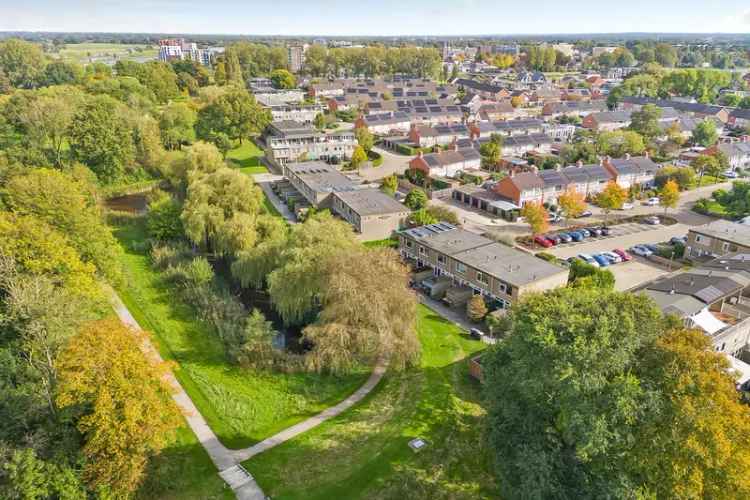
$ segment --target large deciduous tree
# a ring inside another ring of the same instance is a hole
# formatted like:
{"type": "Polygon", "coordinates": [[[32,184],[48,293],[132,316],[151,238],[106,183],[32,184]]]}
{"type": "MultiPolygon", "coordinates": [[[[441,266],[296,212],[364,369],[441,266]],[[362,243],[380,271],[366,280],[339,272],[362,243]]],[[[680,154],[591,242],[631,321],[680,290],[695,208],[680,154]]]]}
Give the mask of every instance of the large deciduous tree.
{"type": "Polygon", "coordinates": [[[260,106],[246,90],[233,87],[198,112],[197,132],[200,138],[211,141],[218,134],[223,133],[231,139],[241,141],[259,133],[271,122],[271,116],[268,110],[260,106]]]}
{"type": "Polygon", "coordinates": [[[195,139],[195,126],[197,119],[196,113],[189,105],[182,103],[172,103],[164,109],[159,117],[159,125],[161,136],[164,146],[170,149],[177,149],[183,144],[191,144],[195,139]]]}
{"type": "Polygon", "coordinates": [[[529,225],[533,235],[538,235],[547,231],[549,227],[548,218],[548,213],[540,201],[539,203],[533,202],[526,202],[522,208],[520,214],[529,225]]]}
{"type": "Polygon", "coordinates": [[[18,39],[9,39],[4,41],[0,42],[0,69],[8,78],[12,86],[19,88],[33,88],[38,84],[43,74],[46,62],[44,55],[40,46],[36,44],[31,43],[18,39]]]}
{"type": "Polygon", "coordinates": [[[116,496],[127,496],[133,493],[141,482],[148,459],[162,450],[181,422],[180,413],[171,398],[171,389],[165,379],[167,367],[141,350],[146,334],[132,331],[115,319],[89,323],[69,343],[58,359],[59,383],[57,402],[60,407],[69,411],[83,437],[84,478],[92,489],[103,487],[116,496]]]}
{"type": "Polygon", "coordinates": [[[135,147],[132,131],[126,119],[123,115],[123,109],[119,103],[110,97],[106,96],[95,96],[88,101],[74,114],[70,128],[70,144],[74,157],[89,167],[102,182],[111,182],[123,176],[128,169],[132,169],[135,158],[135,147]]]}

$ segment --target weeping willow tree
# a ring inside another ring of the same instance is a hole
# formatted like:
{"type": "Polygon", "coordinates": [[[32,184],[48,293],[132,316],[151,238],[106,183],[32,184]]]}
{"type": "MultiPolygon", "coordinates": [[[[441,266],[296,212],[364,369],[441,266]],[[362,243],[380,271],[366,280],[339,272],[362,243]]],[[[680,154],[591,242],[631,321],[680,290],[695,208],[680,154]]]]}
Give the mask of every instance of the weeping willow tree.
{"type": "Polygon", "coordinates": [[[237,252],[251,248],[256,244],[258,217],[265,211],[262,204],[263,194],[250,177],[228,167],[222,167],[210,173],[190,177],[186,198],[181,216],[187,237],[195,244],[211,250],[219,255],[232,255],[237,252]]]}
{"type": "Polygon", "coordinates": [[[306,366],[313,371],[344,372],[361,363],[370,363],[379,358],[389,358],[392,367],[400,369],[418,361],[420,348],[415,329],[416,298],[408,287],[408,273],[394,252],[388,249],[369,250],[357,242],[350,226],[324,211],[313,215],[304,223],[292,228],[287,240],[282,242],[271,240],[242,254],[233,269],[235,276],[246,283],[260,284],[263,274],[261,266],[276,267],[267,277],[269,295],[286,324],[310,324],[302,331],[305,338],[315,346],[306,356],[306,366]],[[254,261],[259,267],[253,270],[254,261]]]}
{"type": "Polygon", "coordinates": [[[252,248],[238,252],[236,259],[232,264],[231,270],[233,277],[239,281],[243,287],[262,288],[266,283],[266,279],[269,274],[281,265],[282,253],[288,242],[288,229],[283,220],[278,217],[263,215],[258,218],[257,225],[258,243],[252,248]]]}
{"type": "Polygon", "coordinates": [[[322,308],[317,321],[304,329],[303,336],[315,346],[308,356],[308,365],[316,371],[344,372],[361,362],[370,363],[379,358],[388,359],[392,368],[400,370],[419,361],[420,346],[416,333],[416,297],[408,286],[408,270],[399,261],[394,250],[384,248],[369,250],[363,247],[359,247],[344,259],[327,258],[327,279],[320,297],[322,308]]]}

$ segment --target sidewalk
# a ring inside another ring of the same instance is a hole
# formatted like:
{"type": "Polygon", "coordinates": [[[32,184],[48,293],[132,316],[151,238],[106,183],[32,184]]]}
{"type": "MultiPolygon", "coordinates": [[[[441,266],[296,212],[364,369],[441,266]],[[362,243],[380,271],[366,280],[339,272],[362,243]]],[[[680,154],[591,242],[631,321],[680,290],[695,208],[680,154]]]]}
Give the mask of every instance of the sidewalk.
{"type": "Polygon", "coordinates": [[[464,330],[468,331],[479,326],[470,322],[461,309],[455,310],[450,308],[441,302],[433,299],[418,291],[418,296],[421,303],[442,317],[464,330]]]}

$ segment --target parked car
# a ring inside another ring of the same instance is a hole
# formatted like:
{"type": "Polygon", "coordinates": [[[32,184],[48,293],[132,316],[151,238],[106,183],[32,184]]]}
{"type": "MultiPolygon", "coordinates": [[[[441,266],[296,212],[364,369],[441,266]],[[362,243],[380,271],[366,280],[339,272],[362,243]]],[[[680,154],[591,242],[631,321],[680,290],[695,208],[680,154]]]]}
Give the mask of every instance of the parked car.
{"type": "Polygon", "coordinates": [[[651,197],[645,202],[643,203],[647,206],[658,206],[660,203],[660,199],[657,197],[651,197]]]}
{"type": "Polygon", "coordinates": [[[611,232],[611,230],[609,227],[603,226],[598,229],[601,231],[601,235],[604,236],[609,236],[611,232]]]}
{"type": "Polygon", "coordinates": [[[641,245],[636,245],[632,247],[631,247],[629,251],[634,254],[639,256],[646,257],[647,257],[653,254],[653,252],[647,248],[641,245]]]}
{"type": "Polygon", "coordinates": [[[601,254],[595,254],[594,256],[593,254],[593,258],[599,265],[599,267],[606,267],[610,265],[611,263],[609,259],[605,256],[601,254]]]}
{"type": "Polygon", "coordinates": [[[654,216],[651,216],[644,218],[643,221],[645,224],[654,225],[658,225],[660,224],[660,220],[658,217],[654,216]]]}
{"type": "Polygon", "coordinates": [[[591,233],[586,229],[582,229],[584,228],[578,230],[578,232],[580,232],[584,238],[587,238],[591,236],[591,233]]]}
{"type": "Polygon", "coordinates": [[[657,253],[659,249],[657,245],[653,244],[642,244],[642,246],[646,248],[653,253],[657,253]]]}
{"type": "Polygon", "coordinates": [[[670,245],[682,244],[682,245],[686,244],[688,238],[684,237],[672,237],[669,241],[670,245]]]}
{"type": "Polygon", "coordinates": [[[723,171],[723,176],[729,179],[734,179],[739,178],[739,174],[736,172],[732,170],[728,170],[724,172],[723,171]]]}
{"type": "Polygon", "coordinates": [[[573,239],[570,234],[563,232],[564,233],[559,233],[558,236],[561,240],[561,241],[565,243],[569,243],[573,241],[573,239]]]}
{"type": "Polygon", "coordinates": [[[579,254],[578,255],[578,259],[579,258],[588,264],[589,264],[596,267],[601,267],[597,260],[594,259],[591,255],[583,253],[579,254]]]}
{"type": "Polygon", "coordinates": [[[600,253],[607,258],[614,264],[618,263],[623,262],[623,260],[621,256],[614,252],[609,251],[605,251],[605,252],[600,253]]]}
{"type": "Polygon", "coordinates": [[[592,212],[587,210],[583,212],[576,218],[583,218],[592,216],[592,212]]]}
{"type": "Polygon", "coordinates": [[[600,229],[596,227],[591,227],[593,228],[587,228],[586,230],[593,236],[601,236],[602,234],[601,229],[600,229]]]}
{"type": "Polygon", "coordinates": [[[534,237],[533,241],[537,244],[545,248],[549,248],[553,246],[553,242],[549,240],[545,237],[541,235],[537,235],[539,236],[534,237]]]}
{"type": "Polygon", "coordinates": [[[482,331],[476,328],[471,328],[470,331],[470,336],[472,339],[479,340],[485,335],[482,331]]]}
{"type": "Polygon", "coordinates": [[[554,244],[552,245],[556,245],[561,244],[562,240],[559,235],[553,234],[548,234],[550,235],[545,235],[546,238],[554,244]]]}
{"type": "Polygon", "coordinates": [[[548,217],[548,222],[552,223],[556,223],[562,221],[562,217],[559,214],[555,213],[551,213],[548,217]]]}
{"type": "Polygon", "coordinates": [[[620,210],[629,210],[633,208],[634,207],[633,203],[626,202],[621,206],[620,210]]]}
{"type": "Polygon", "coordinates": [[[620,249],[614,249],[613,252],[614,253],[621,257],[621,258],[623,262],[627,262],[632,260],[632,256],[625,252],[624,250],[620,249]]]}
{"type": "Polygon", "coordinates": [[[579,231],[576,231],[568,233],[571,237],[573,241],[578,242],[582,241],[584,239],[584,235],[580,232],[579,231]]]}

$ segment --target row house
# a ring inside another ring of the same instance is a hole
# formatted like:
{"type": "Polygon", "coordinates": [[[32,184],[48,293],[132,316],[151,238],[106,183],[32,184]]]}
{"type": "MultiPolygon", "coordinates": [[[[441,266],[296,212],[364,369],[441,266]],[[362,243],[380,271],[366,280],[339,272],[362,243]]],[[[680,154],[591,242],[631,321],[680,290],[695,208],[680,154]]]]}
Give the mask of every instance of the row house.
{"type": "Polygon", "coordinates": [[[584,117],[582,121],[582,127],[590,130],[601,131],[613,131],[628,127],[631,122],[631,111],[604,111],[600,112],[591,113],[584,117]]]}
{"type": "Polygon", "coordinates": [[[467,91],[489,100],[498,101],[509,99],[511,96],[510,92],[506,88],[493,84],[485,83],[470,79],[458,79],[453,82],[454,85],[464,88],[467,91]]]}
{"type": "Polygon", "coordinates": [[[648,152],[642,157],[632,157],[627,153],[624,158],[619,159],[605,158],[604,165],[613,175],[616,182],[622,187],[627,189],[635,185],[647,186],[653,182],[656,172],[660,167],[650,159],[648,152]]]}
{"type": "Polygon", "coordinates": [[[536,134],[540,134],[543,132],[544,122],[538,119],[516,119],[512,120],[489,122],[481,122],[477,125],[479,129],[481,136],[485,137],[494,134],[501,135],[505,137],[514,136],[536,134]]]}
{"type": "Polygon", "coordinates": [[[366,127],[371,133],[382,136],[408,133],[411,125],[411,118],[407,113],[400,111],[396,111],[382,114],[370,114],[359,117],[355,123],[355,128],[359,128],[366,127]]]}
{"type": "Polygon", "coordinates": [[[323,106],[318,104],[283,104],[281,105],[274,105],[269,108],[274,122],[288,121],[292,121],[305,124],[311,124],[314,120],[316,116],[324,111],[323,106]]]}
{"type": "Polygon", "coordinates": [[[607,107],[605,100],[594,100],[590,101],[568,101],[556,103],[551,103],[545,104],[542,110],[542,115],[546,118],[556,118],[562,116],[572,116],[585,117],[590,114],[605,111],[607,107]]]}
{"type": "Polygon", "coordinates": [[[645,97],[626,96],[621,99],[619,107],[624,110],[637,110],[647,104],[652,104],[661,108],[672,108],[678,111],[700,119],[707,118],[714,118],[725,124],[730,121],[730,113],[725,107],[691,102],[684,102],[679,100],[661,99],[645,97]]]}
{"type": "Polygon", "coordinates": [[[353,130],[329,132],[322,132],[296,122],[284,121],[286,122],[272,122],[268,127],[264,135],[266,158],[275,165],[280,166],[286,163],[307,160],[341,161],[350,158],[357,144],[356,138],[353,130]]]}
{"type": "Polygon", "coordinates": [[[516,111],[509,101],[502,101],[500,102],[494,102],[481,104],[476,111],[476,115],[479,120],[487,122],[511,119],[516,116],[516,111]]]}
{"type": "Polygon", "coordinates": [[[449,279],[453,287],[467,289],[476,295],[480,295],[494,307],[506,309],[528,293],[541,292],[566,285],[568,276],[567,270],[522,251],[495,242],[483,236],[456,227],[444,222],[436,223],[399,232],[399,251],[402,258],[418,269],[426,267],[432,269],[434,277],[449,279]]]}
{"type": "Polygon", "coordinates": [[[743,129],[750,130],[750,109],[735,109],[730,113],[730,117],[729,124],[734,127],[743,129]]]}
{"type": "Polygon", "coordinates": [[[481,157],[478,151],[472,148],[459,149],[455,144],[452,149],[435,153],[424,154],[420,151],[417,156],[408,163],[411,170],[418,170],[428,177],[455,177],[459,172],[474,171],[479,170],[481,166],[481,157]]]}
{"type": "Polygon", "coordinates": [[[462,139],[479,137],[479,131],[475,125],[458,124],[444,125],[434,125],[436,126],[412,124],[408,136],[409,140],[420,148],[436,146],[434,145],[444,146],[462,139]]]}

